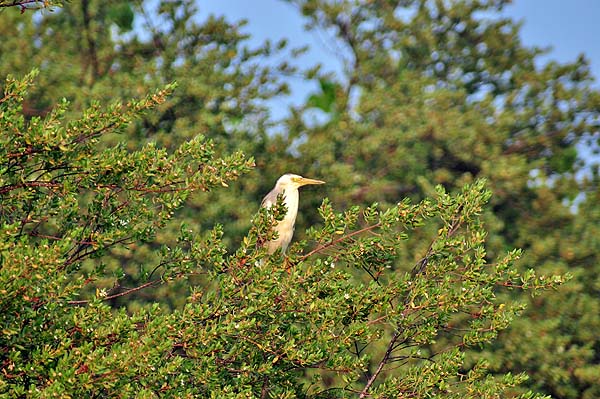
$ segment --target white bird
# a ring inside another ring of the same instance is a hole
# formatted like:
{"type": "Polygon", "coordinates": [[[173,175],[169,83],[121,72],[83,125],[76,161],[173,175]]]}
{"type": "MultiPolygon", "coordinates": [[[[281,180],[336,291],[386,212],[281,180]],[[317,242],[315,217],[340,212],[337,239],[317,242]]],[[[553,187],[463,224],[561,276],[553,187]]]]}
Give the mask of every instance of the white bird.
{"type": "Polygon", "coordinates": [[[274,188],[262,199],[261,207],[269,208],[277,203],[277,198],[279,194],[283,195],[283,203],[287,210],[284,218],[273,228],[278,234],[277,238],[266,243],[267,250],[269,254],[273,253],[279,248],[285,253],[294,233],[294,227],[298,210],[299,196],[298,188],[305,185],[324,184],[324,181],[306,178],[295,174],[285,174],[278,179],[274,188]]]}

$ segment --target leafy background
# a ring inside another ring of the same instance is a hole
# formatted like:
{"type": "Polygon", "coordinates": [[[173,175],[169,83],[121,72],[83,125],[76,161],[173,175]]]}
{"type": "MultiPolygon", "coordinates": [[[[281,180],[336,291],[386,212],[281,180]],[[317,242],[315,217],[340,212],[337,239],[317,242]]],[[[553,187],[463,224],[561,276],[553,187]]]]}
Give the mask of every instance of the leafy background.
{"type": "MultiPolygon", "coordinates": [[[[530,378],[512,393],[532,390],[559,398],[594,398],[600,396],[600,301],[598,164],[580,157],[579,147],[597,150],[600,98],[584,56],[569,62],[539,62],[545,51],[522,44],[519,25],[499,12],[508,1],[438,1],[369,2],[289,1],[310,30],[326,30],[347,55],[342,74],[330,74],[318,65],[306,66],[295,62],[304,50],[292,48],[283,40],[250,45],[243,22],[203,14],[202,4],[189,1],[127,2],[88,0],[68,3],[52,12],[7,9],[1,13],[0,69],[3,75],[24,76],[36,67],[40,70],[21,107],[26,120],[54,115],[77,121],[85,110],[93,116],[100,104],[123,103],[164,87],[173,94],[148,99],[154,108],[140,117],[120,119],[115,110],[102,115],[120,126],[94,138],[94,148],[104,151],[106,166],[127,158],[127,163],[104,173],[125,182],[144,170],[146,182],[160,186],[203,167],[199,180],[185,181],[193,195],[137,197],[135,212],[159,215],[155,225],[127,232],[137,238],[126,246],[108,246],[80,264],[82,273],[99,273],[92,284],[83,284],[81,297],[138,286],[158,274],[173,282],[112,299],[109,304],[123,316],[137,314],[127,333],[135,341],[134,325],[160,314],[174,318],[199,291],[212,289],[212,280],[188,272],[183,253],[169,254],[170,248],[193,246],[194,237],[201,237],[216,248],[213,257],[251,247],[245,240],[261,199],[279,175],[291,171],[328,181],[324,189],[304,191],[295,241],[319,238],[304,232],[308,226],[320,225],[326,210],[318,210],[324,196],[338,209],[377,204],[384,210],[407,198],[416,203],[439,194],[436,184],[452,194],[484,177],[493,195],[480,216],[487,230],[484,259],[491,263],[516,247],[525,250],[516,267],[525,274],[530,267],[542,275],[572,274],[573,280],[554,291],[534,297],[515,288],[494,293],[502,301],[527,304],[520,317],[492,343],[470,348],[462,366],[469,370],[485,358],[493,374],[524,373],[530,378]],[[287,98],[290,78],[311,82],[316,89],[282,118],[274,118],[268,105],[287,98]],[[183,155],[171,175],[165,172],[188,140],[197,140],[186,171],[183,155]],[[397,18],[397,7],[413,10],[411,19],[397,18]],[[199,135],[211,140],[208,146],[199,145],[199,135]],[[64,97],[70,106],[57,103],[64,97]]],[[[416,231],[394,256],[393,267],[405,272],[427,252],[431,237],[443,224],[432,223],[416,231]]],[[[432,353],[450,337],[427,343],[432,353]]],[[[157,325],[166,346],[175,339],[167,333],[157,325]]],[[[192,319],[204,320],[202,309],[194,307],[192,319]]],[[[50,225],[44,235],[58,234],[60,227],[50,225]]],[[[80,194],[94,205],[93,195],[83,190],[80,194]]],[[[445,364],[461,364],[454,353],[445,364]]],[[[372,264],[385,264],[376,252],[372,264]]],[[[77,206],[60,210],[68,216],[77,206]]],[[[131,107],[142,112],[149,104],[131,107]]],[[[97,210],[107,205],[97,198],[97,210]]],[[[101,307],[96,317],[111,311],[101,307]]],[[[65,162],[57,151],[55,162],[65,162]]]]}

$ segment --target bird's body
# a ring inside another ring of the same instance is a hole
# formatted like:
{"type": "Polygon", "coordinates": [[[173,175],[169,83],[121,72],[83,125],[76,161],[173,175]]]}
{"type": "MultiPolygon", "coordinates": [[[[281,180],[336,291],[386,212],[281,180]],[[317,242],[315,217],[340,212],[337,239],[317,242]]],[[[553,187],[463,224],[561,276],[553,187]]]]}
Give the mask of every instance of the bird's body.
{"type": "Polygon", "coordinates": [[[271,254],[279,248],[285,252],[293,236],[299,201],[299,193],[298,188],[304,185],[315,184],[325,184],[323,181],[305,178],[301,176],[292,174],[285,174],[279,178],[274,188],[263,199],[261,206],[269,208],[275,204],[279,195],[283,195],[283,202],[287,210],[284,218],[273,228],[278,234],[277,238],[266,243],[265,245],[269,254],[271,254]]]}

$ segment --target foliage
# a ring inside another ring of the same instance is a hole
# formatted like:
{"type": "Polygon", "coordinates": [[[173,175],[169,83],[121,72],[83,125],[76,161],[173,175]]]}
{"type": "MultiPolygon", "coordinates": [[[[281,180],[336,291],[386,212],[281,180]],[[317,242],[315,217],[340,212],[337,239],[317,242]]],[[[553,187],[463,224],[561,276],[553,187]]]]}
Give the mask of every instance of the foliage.
{"type": "MultiPolygon", "coordinates": [[[[108,148],[121,142],[130,151],[151,143],[171,151],[199,134],[210,139],[219,153],[243,151],[254,156],[257,166],[264,168],[265,158],[261,154],[268,155],[277,150],[267,146],[269,122],[264,101],[287,90],[287,86],[277,78],[281,74],[291,73],[292,68],[283,64],[263,65],[264,58],[279,56],[285,51],[285,42],[269,43],[253,48],[245,44],[247,36],[241,32],[244,23],[232,24],[214,15],[201,22],[197,17],[198,12],[193,1],[174,2],[168,1],[139,4],[132,2],[87,1],[67,3],[64,7],[37,20],[9,9],[2,17],[5,23],[0,26],[1,35],[15,39],[0,42],[0,68],[4,75],[39,67],[41,72],[36,84],[25,99],[23,109],[26,116],[45,116],[58,98],[66,97],[73,106],[66,111],[68,117],[77,118],[80,111],[95,101],[109,103],[117,99],[124,102],[174,81],[178,82],[178,90],[164,102],[127,127],[126,137],[111,133],[102,136],[98,145],[108,148]],[[134,12],[135,25],[141,27],[131,32],[115,20],[128,19],[125,4],[134,12]]],[[[150,243],[144,244],[136,251],[108,250],[102,260],[106,265],[108,277],[98,282],[99,288],[108,290],[117,285],[138,285],[144,278],[145,268],[160,262],[155,248],[176,242],[182,222],[203,231],[209,230],[217,220],[222,223],[227,244],[231,249],[239,243],[257,206],[260,194],[268,191],[271,180],[257,178],[257,172],[252,172],[251,177],[235,184],[227,194],[218,191],[209,193],[209,200],[191,194],[184,208],[179,208],[176,220],[167,222],[150,243]],[[117,282],[113,276],[127,277],[117,282]]],[[[159,289],[121,302],[133,310],[155,299],[176,307],[184,300],[176,291],[159,289]]],[[[184,284],[178,288],[184,292],[189,288],[184,284]]]]}
{"type": "Polygon", "coordinates": [[[129,314],[106,305],[107,293],[99,289],[92,299],[77,299],[84,287],[105,274],[101,263],[90,273],[81,268],[84,259],[97,259],[110,248],[131,246],[151,239],[192,191],[213,189],[248,171],[252,163],[240,154],[217,159],[210,143],[199,137],[179,146],[171,155],[151,143],[131,153],[119,145],[102,151],[97,145],[100,136],[121,130],[136,116],[164,102],[170,87],[124,106],[117,103],[104,110],[95,103],[77,120],[64,122],[65,103],[43,118],[24,119],[20,105],[35,73],[22,80],[7,79],[0,108],[2,137],[1,223],[2,351],[1,396],[174,397],[344,397],[357,392],[360,397],[429,396],[434,392],[452,397],[497,394],[525,379],[524,374],[495,380],[484,378],[483,362],[462,378],[463,348],[491,341],[523,307],[499,301],[493,287],[523,288],[534,293],[562,282],[563,277],[537,277],[532,270],[520,275],[513,264],[520,254],[515,250],[493,264],[485,261],[484,233],[478,216],[490,195],[480,180],[453,197],[438,187],[437,200],[425,200],[415,205],[406,200],[384,210],[374,205],[362,211],[358,206],[337,214],[326,199],[320,209],[323,226],[312,228],[309,235],[318,245],[306,253],[306,242],[297,243],[284,262],[279,253],[265,261],[266,251],[259,244],[286,210],[280,201],[273,211],[261,210],[239,249],[229,254],[222,242],[220,227],[203,239],[183,230],[178,245],[163,251],[163,275],[123,294],[204,273],[204,285],[195,286],[182,308],[164,314],[158,305],[129,314]],[[439,227],[429,247],[409,274],[396,269],[395,260],[405,241],[425,223],[439,227]],[[341,380],[326,388],[321,381],[328,376],[341,376],[341,380]],[[436,346],[438,337],[451,330],[454,338],[436,346]],[[384,354],[377,353],[377,342],[388,343],[384,354]],[[405,366],[406,374],[389,367],[397,362],[405,366]],[[312,373],[310,386],[301,377],[312,373]]]}
{"type": "Polygon", "coordinates": [[[501,397],[527,395],[529,389],[559,398],[594,398],[600,396],[598,374],[600,313],[598,295],[598,166],[580,158],[579,149],[597,142],[600,100],[584,56],[572,63],[540,62],[541,49],[524,47],[519,38],[519,24],[498,14],[509,1],[365,1],[288,0],[312,29],[334,41],[345,69],[343,75],[325,75],[318,66],[304,71],[294,65],[299,49],[288,50],[285,39],[249,47],[243,23],[201,14],[194,1],[122,2],[88,0],[65,3],[63,8],[33,13],[9,7],[1,13],[0,72],[23,76],[35,67],[41,71],[26,95],[17,79],[2,89],[20,94],[3,102],[14,138],[2,130],[6,185],[0,206],[8,227],[2,256],[14,261],[15,274],[4,260],[0,271],[9,288],[6,339],[16,342],[13,355],[2,355],[2,389],[40,389],[39,396],[81,389],[73,396],[187,396],[359,396],[374,374],[370,395],[501,397]],[[257,249],[283,210],[255,215],[262,196],[285,171],[327,180],[323,189],[303,192],[295,239],[288,257],[260,261],[266,255],[257,249]],[[286,94],[288,76],[318,83],[319,90],[282,122],[271,119],[266,103],[286,94]],[[572,282],[540,297],[528,294],[555,282],[534,275],[558,275],[573,274],[572,282]],[[71,140],[89,125],[101,130],[81,142],[71,140]],[[480,184],[483,177],[493,193],[489,206],[481,208],[489,194],[480,184]],[[410,274],[423,258],[428,264],[422,273],[410,274]],[[80,254],[63,270],[66,254],[80,254]],[[253,155],[255,169],[239,154],[253,155]],[[394,340],[399,345],[386,357],[387,348],[394,340]],[[177,191],[158,193],[161,184],[177,191]],[[326,117],[310,121],[315,110],[326,117]],[[461,227],[447,235],[457,219],[461,227]]]}
{"type": "Polygon", "coordinates": [[[332,201],[338,204],[393,203],[405,195],[417,201],[430,195],[436,183],[452,191],[479,178],[486,177],[494,194],[484,218],[490,234],[486,246],[490,260],[513,246],[524,249],[524,264],[535,265],[539,273],[573,273],[577,282],[541,299],[519,298],[530,303],[524,317],[481,355],[472,352],[469,363],[485,356],[498,372],[527,371],[531,388],[561,398],[594,398],[600,396],[600,382],[597,377],[600,341],[588,333],[600,328],[598,313],[598,243],[592,238],[598,209],[598,160],[579,157],[579,148],[598,149],[600,94],[593,86],[587,60],[582,56],[573,63],[541,62],[542,49],[524,47],[519,37],[519,24],[497,13],[510,1],[404,1],[400,2],[318,1],[290,0],[304,16],[310,28],[330,37],[345,67],[345,75],[320,77],[337,86],[334,110],[324,124],[307,123],[306,115],[314,105],[309,101],[288,120],[290,142],[302,143],[296,147],[297,160],[308,175],[327,175],[332,201]]]}
{"type": "Polygon", "coordinates": [[[0,9],[11,7],[18,8],[22,14],[29,10],[35,10],[48,9],[52,10],[53,7],[57,6],[61,6],[65,2],[61,0],[0,0],[0,9]]]}

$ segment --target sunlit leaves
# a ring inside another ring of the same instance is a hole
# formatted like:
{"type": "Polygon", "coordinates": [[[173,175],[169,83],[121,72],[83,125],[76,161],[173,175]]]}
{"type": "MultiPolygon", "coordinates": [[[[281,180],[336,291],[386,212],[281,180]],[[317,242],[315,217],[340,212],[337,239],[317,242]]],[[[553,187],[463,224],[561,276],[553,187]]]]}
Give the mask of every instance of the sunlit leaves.
{"type": "MultiPolygon", "coordinates": [[[[439,186],[436,197],[413,204],[407,199],[390,206],[352,207],[339,213],[327,198],[318,210],[322,221],[308,232],[312,250],[304,240],[292,246],[287,254],[266,254],[262,244],[274,237],[273,227],[287,212],[281,196],[271,208],[260,208],[238,250],[230,253],[222,242],[223,229],[220,225],[201,235],[182,222],[176,242],[157,250],[159,262],[139,268],[144,283],[132,288],[119,285],[127,274],[117,271],[114,289],[84,290],[107,276],[100,258],[110,250],[131,251],[156,236],[193,191],[206,191],[224,186],[250,169],[253,162],[239,153],[219,159],[211,142],[199,136],[170,152],[151,142],[133,152],[121,144],[106,150],[96,146],[101,136],[122,128],[137,115],[162,102],[167,92],[158,92],[143,100],[104,109],[94,103],[80,119],[64,124],[64,108],[27,124],[13,109],[19,103],[3,104],[5,126],[12,126],[15,133],[5,138],[6,157],[3,165],[1,255],[3,341],[1,393],[51,395],[58,392],[81,396],[93,392],[108,396],[158,392],[171,397],[202,396],[209,392],[224,397],[243,392],[255,397],[266,391],[277,397],[321,397],[333,388],[344,398],[361,391],[378,397],[460,392],[497,393],[517,382],[510,376],[492,385],[481,375],[464,379],[460,374],[463,348],[490,342],[522,308],[497,300],[496,289],[529,289],[532,293],[561,284],[563,277],[536,277],[533,272],[519,273],[514,267],[517,251],[495,264],[487,261],[483,244],[485,236],[479,217],[490,196],[483,180],[464,187],[459,194],[449,195],[439,186]],[[111,309],[106,302],[187,279],[194,284],[183,307],[165,313],[157,303],[145,308],[111,309]],[[406,243],[430,223],[436,228],[425,251],[414,255],[417,264],[403,264],[406,243]],[[377,364],[373,380],[366,385],[362,376],[377,364]],[[310,387],[301,375],[312,374],[310,387]],[[382,359],[379,346],[390,348],[382,359]]],[[[14,81],[6,92],[6,98],[21,98],[26,86],[14,81]]]]}
{"type": "MultiPolygon", "coordinates": [[[[162,103],[172,86],[124,105],[117,103],[107,108],[92,103],[80,119],[64,122],[65,102],[44,118],[34,118],[27,121],[17,112],[34,73],[22,80],[8,79],[0,107],[2,118],[2,177],[0,181],[1,265],[3,348],[1,355],[9,377],[0,386],[2,392],[24,392],[29,396],[42,389],[49,395],[53,392],[97,390],[110,393],[127,385],[126,374],[141,376],[134,365],[155,368],[169,374],[182,364],[181,358],[162,366],[163,352],[172,350],[169,325],[155,324],[163,332],[151,333],[150,322],[141,338],[137,332],[147,315],[142,311],[131,317],[122,312],[116,315],[99,302],[112,298],[105,289],[97,289],[94,298],[78,299],[84,288],[105,277],[103,264],[96,260],[110,250],[128,247],[152,239],[192,191],[206,191],[223,186],[251,168],[252,162],[239,153],[219,159],[211,142],[200,137],[191,140],[171,154],[151,143],[136,151],[129,151],[121,145],[105,150],[98,147],[98,141],[103,136],[120,130],[149,109],[162,103]],[[44,384],[32,389],[29,379],[46,379],[44,384]],[[94,266],[86,270],[81,267],[86,260],[94,266]],[[158,344],[152,340],[161,335],[165,338],[158,344]],[[77,304],[89,304],[83,308],[72,307],[77,304]],[[66,348],[73,346],[78,349],[67,352],[66,348]]],[[[185,235],[171,257],[163,255],[164,263],[147,272],[148,283],[139,289],[195,274],[191,267],[199,259],[222,263],[225,250],[220,243],[221,232],[216,228],[202,246],[185,235]]],[[[148,374],[147,384],[163,384],[148,374]]]]}

